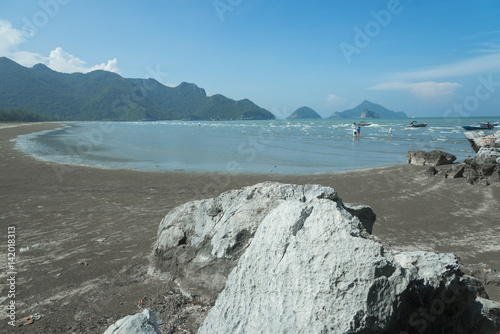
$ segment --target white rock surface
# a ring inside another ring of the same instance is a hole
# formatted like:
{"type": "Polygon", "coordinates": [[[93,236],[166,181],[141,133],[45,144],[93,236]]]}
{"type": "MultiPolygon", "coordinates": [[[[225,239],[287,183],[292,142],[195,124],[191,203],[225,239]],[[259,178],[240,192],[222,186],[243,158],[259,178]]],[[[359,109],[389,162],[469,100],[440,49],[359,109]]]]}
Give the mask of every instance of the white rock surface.
{"type": "Polygon", "coordinates": [[[492,333],[492,324],[478,311],[470,312],[470,304],[474,301],[475,293],[469,290],[459,274],[457,261],[453,255],[422,252],[396,253],[387,252],[380,243],[362,237],[362,229],[359,221],[337,202],[314,197],[304,202],[288,201],[281,202],[270,211],[261,222],[252,241],[229,276],[225,287],[199,330],[199,334],[230,333],[396,333],[403,331],[414,332],[437,333],[446,328],[451,333],[469,329],[473,326],[481,326],[481,333],[492,333]],[[425,312],[430,313],[426,319],[425,312]]]}
{"type": "Polygon", "coordinates": [[[471,146],[476,153],[478,152],[480,148],[485,147],[485,148],[500,147],[500,130],[492,134],[487,134],[483,131],[469,131],[464,133],[465,136],[468,140],[471,146]]]}
{"type": "Polygon", "coordinates": [[[369,235],[375,218],[372,210],[368,206],[343,204],[334,189],[317,185],[304,186],[267,182],[237,190],[226,192],[215,198],[187,203],[171,211],[160,224],[154,250],[151,271],[177,282],[184,293],[197,294],[216,301],[198,333],[397,333],[405,332],[434,333],[473,333],[470,328],[479,328],[479,333],[493,333],[493,324],[481,312],[481,303],[475,302],[474,277],[463,276],[453,255],[422,252],[389,252],[369,235]]]}
{"type": "MultiPolygon", "coordinates": [[[[334,189],[318,185],[295,185],[266,182],[241,189],[226,192],[215,198],[191,202],[172,210],[161,222],[158,229],[158,239],[154,246],[153,262],[150,273],[159,274],[178,283],[184,294],[197,294],[213,301],[224,287],[227,277],[236,264],[239,257],[250,243],[262,220],[275,208],[283,203],[290,203],[291,207],[320,198],[335,205],[344,205],[334,189]]],[[[362,215],[363,223],[356,218],[356,224],[370,231],[376,217],[370,207],[351,205],[353,212],[358,212],[362,215]]]]}
{"type": "Polygon", "coordinates": [[[147,308],[142,313],[138,313],[134,315],[130,315],[123,318],[119,320],[114,324],[107,328],[104,334],[160,334],[162,333],[157,326],[157,321],[155,315],[151,309],[147,308]]]}
{"type": "Polygon", "coordinates": [[[497,160],[500,159],[500,147],[491,148],[481,147],[474,158],[474,161],[479,164],[493,163],[497,163],[497,160]]]}

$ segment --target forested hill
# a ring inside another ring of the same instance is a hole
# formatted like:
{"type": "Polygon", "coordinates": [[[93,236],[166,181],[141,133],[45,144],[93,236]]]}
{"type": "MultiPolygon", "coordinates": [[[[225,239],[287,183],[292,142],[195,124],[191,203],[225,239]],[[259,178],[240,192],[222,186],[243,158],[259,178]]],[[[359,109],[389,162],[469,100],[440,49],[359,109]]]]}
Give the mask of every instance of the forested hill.
{"type": "Polygon", "coordinates": [[[161,120],[252,119],[276,119],[272,113],[256,105],[248,99],[236,101],[220,95],[207,96],[204,90],[191,83],[182,83],[176,87],[168,87],[153,79],[126,79],[115,73],[99,70],[85,74],[81,73],[68,74],[56,72],[41,63],[31,68],[24,67],[5,57],[0,57],[0,110],[8,111],[19,110],[38,114],[41,118],[63,120],[137,120],[148,119],[161,120]]]}
{"type": "Polygon", "coordinates": [[[321,116],[315,111],[309,107],[305,106],[302,106],[304,107],[299,108],[293,112],[290,116],[287,117],[287,119],[321,119],[321,116]]]}
{"type": "Polygon", "coordinates": [[[341,112],[336,112],[328,118],[359,118],[366,115],[365,111],[369,111],[381,118],[407,118],[407,115],[402,111],[393,111],[386,108],[378,104],[373,103],[366,100],[357,106],[351,109],[345,110],[341,112]]]}

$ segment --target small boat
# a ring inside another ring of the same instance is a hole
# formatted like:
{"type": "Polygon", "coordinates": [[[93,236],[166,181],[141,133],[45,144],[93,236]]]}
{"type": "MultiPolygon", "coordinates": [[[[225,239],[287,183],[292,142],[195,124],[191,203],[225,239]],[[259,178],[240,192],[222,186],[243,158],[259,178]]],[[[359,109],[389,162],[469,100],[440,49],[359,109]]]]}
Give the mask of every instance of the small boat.
{"type": "Polygon", "coordinates": [[[407,126],[410,127],[426,127],[427,125],[427,123],[418,123],[417,121],[413,121],[407,126]]]}
{"type": "Polygon", "coordinates": [[[475,125],[463,125],[462,128],[469,131],[472,130],[492,130],[495,126],[494,124],[486,123],[481,123],[479,126],[475,125]]]}
{"type": "Polygon", "coordinates": [[[365,123],[357,123],[357,126],[369,126],[373,124],[371,122],[367,122],[365,123]]]}

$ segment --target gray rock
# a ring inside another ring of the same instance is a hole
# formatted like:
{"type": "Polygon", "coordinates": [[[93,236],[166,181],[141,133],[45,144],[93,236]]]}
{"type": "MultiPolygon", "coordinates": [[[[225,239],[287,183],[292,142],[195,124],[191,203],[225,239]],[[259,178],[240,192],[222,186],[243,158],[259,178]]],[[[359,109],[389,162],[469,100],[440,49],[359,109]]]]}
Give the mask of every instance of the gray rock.
{"type": "Polygon", "coordinates": [[[366,205],[350,203],[344,203],[344,207],[347,211],[360,220],[363,226],[367,233],[371,234],[376,219],[376,215],[371,207],[366,205]]]}
{"type": "Polygon", "coordinates": [[[477,300],[481,304],[482,308],[482,313],[486,316],[493,321],[497,329],[500,329],[500,303],[487,299],[478,297],[477,300]]]}
{"type": "MultiPolygon", "coordinates": [[[[154,246],[152,262],[149,273],[162,276],[177,283],[186,295],[198,294],[206,300],[213,301],[224,287],[230,271],[236,266],[238,258],[250,244],[261,221],[282,202],[307,203],[315,199],[323,199],[337,205],[344,205],[334,189],[317,185],[285,185],[277,183],[267,182],[237,190],[228,191],[215,198],[187,203],[170,211],[160,224],[158,230],[158,237],[154,246]]],[[[371,226],[365,221],[366,228],[371,230],[371,226]]],[[[295,228],[300,228],[300,221],[295,228]]],[[[361,210],[364,217],[366,211],[361,210]]],[[[358,225],[363,226],[358,219],[358,225]]]]}
{"type": "Polygon", "coordinates": [[[474,160],[477,164],[481,165],[488,164],[497,164],[497,160],[500,159],[500,147],[496,148],[491,148],[481,147],[474,158],[474,160]]]}
{"type": "Polygon", "coordinates": [[[476,153],[483,147],[487,148],[500,147],[500,131],[497,131],[496,133],[488,135],[483,131],[471,131],[463,133],[469,142],[471,146],[476,153]]]}
{"type": "Polygon", "coordinates": [[[473,332],[472,328],[482,333],[493,333],[493,323],[481,313],[482,307],[475,299],[480,282],[460,272],[456,259],[453,255],[422,252],[393,252],[385,250],[382,245],[365,234],[372,229],[375,217],[371,208],[358,204],[344,204],[334,189],[317,185],[300,186],[267,182],[237,190],[226,192],[215,198],[187,203],[171,211],[160,223],[150,271],[176,281],[184,292],[201,295],[203,299],[218,299],[200,328],[199,333],[397,333],[404,331],[433,333],[450,332],[473,332]]]}
{"type": "MultiPolygon", "coordinates": [[[[263,217],[249,245],[230,274],[225,287],[199,330],[200,334],[211,333],[399,333],[403,331],[412,332],[439,333],[443,332],[458,333],[463,332],[494,333],[493,323],[481,313],[481,304],[475,301],[476,292],[470,283],[475,278],[463,276],[454,255],[423,252],[389,252],[378,242],[362,237],[364,230],[359,220],[337,201],[321,197],[313,196],[304,201],[291,200],[280,201],[263,217]]],[[[266,190],[273,193],[285,185],[276,184],[266,190]]]]}
{"type": "Polygon", "coordinates": [[[448,178],[461,178],[464,176],[465,164],[458,164],[456,165],[455,165],[450,169],[447,171],[446,176],[448,178]]]}
{"type": "Polygon", "coordinates": [[[465,159],[465,168],[463,174],[469,184],[477,184],[488,185],[492,182],[496,182],[500,181],[500,164],[493,162],[486,157],[479,156],[481,158],[465,159]],[[480,163],[476,162],[479,161],[480,163]]]}
{"type": "Polygon", "coordinates": [[[463,174],[469,184],[477,184],[488,185],[492,182],[500,182],[500,165],[497,161],[500,157],[500,148],[492,147],[494,148],[481,147],[474,158],[465,160],[465,168],[463,174]]]}
{"type": "Polygon", "coordinates": [[[452,168],[438,170],[434,167],[430,167],[427,171],[424,172],[424,175],[428,177],[439,176],[445,178],[451,178],[453,179],[458,178],[462,178],[464,177],[464,173],[466,166],[465,164],[457,164],[450,167],[452,168]]]}
{"type": "Polygon", "coordinates": [[[119,320],[114,324],[108,327],[104,334],[120,334],[118,333],[127,334],[160,334],[162,333],[157,326],[157,321],[155,315],[151,309],[147,308],[142,313],[138,313],[134,315],[130,315],[123,318],[119,320]]]}
{"type": "Polygon", "coordinates": [[[447,164],[452,164],[456,160],[456,156],[442,151],[434,150],[429,152],[423,151],[408,151],[407,160],[408,164],[420,165],[425,166],[423,165],[437,166],[447,164]]]}
{"type": "Polygon", "coordinates": [[[424,174],[424,175],[428,177],[432,177],[436,175],[437,173],[438,175],[438,171],[435,167],[431,167],[425,171],[424,174]]]}

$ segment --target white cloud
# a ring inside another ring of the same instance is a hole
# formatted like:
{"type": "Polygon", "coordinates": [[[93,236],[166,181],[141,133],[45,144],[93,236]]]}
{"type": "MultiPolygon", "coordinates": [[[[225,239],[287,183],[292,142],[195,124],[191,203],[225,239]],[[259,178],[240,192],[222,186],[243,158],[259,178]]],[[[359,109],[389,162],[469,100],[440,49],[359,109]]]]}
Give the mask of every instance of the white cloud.
{"type": "Polygon", "coordinates": [[[337,105],[341,105],[348,101],[347,100],[334,94],[329,94],[326,99],[328,103],[328,104],[337,105]]]}
{"type": "Polygon", "coordinates": [[[103,70],[117,73],[121,73],[120,72],[117,66],[117,59],[115,58],[112,60],[108,60],[107,64],[103,63],[102,64],[93,66],[90,70],[90,71],[99,70],[103,70]]]}
{"type": "Polygon", "coordinates": [[[39,63],[46,63],[46,58],[40,55],[40,54],[28,52],[19,51],[17,52],[7,54],[3,54],[3,55],[24,66],[31,67],[39,63]]]}
{"type": "Polygon", "coordinates": [[[394,91],[407,91],[420,98],[432,98],[445,96],[452,95],[456,89],[462,87],[462,85],[458,83],[452,82],[440,82],[427,81],[423,82],[414,83],[398,82],[389,82],[380,84],[367,88],[371,90],[394,91]]]}
{"type": "Polygon", "coordinates": [[[117,59],[108,60],[107,63],[103,63],[92,66],[88,66],[85,61],[65,51],[60,46],[51,51],[48,58],[40,54],[23,51],[18,51],[19,46],[26,41],[21,31],[13,28],[10,22],[5,20],[0,20],[0,56],[5,56],[24,66],[30,67],[36,64],[41,63],[58,72],[71,73],[78,72],[87,73],[98,69],[118,73],[120,73],[117,63],[117,59]]]}
{"type": "Polygon", "coordinates": [[[22,43],[24,39],[22,35],[22,32],[13,28],[12,27],[11,23],[5,20],[0,20],[0,52],[3,53],[8,51],[22,43]]]}
{"type": "Polygon", "coordinates": [[[500,67],[500,52],[476,57],[459,61],[454,63],[435,66],[425,69],[393,74],[392,77],[401,80],[430,80],[446,78],[458,77],[483,73],[486,72],[497,72],[500,67]]]}
{"type": "Polygon", "coordinates": [[[51,51],[48,58],[48,62],[47,66],[52,69],[59,72],[69,73],[80,72],[89,72],[85,65],[86,63],[78,58],[64,51],[61,47],[57,47],[56,49],[51,51]]]}
{"type": "Polygon", "coordinates": [[[85,73],[90,72],[96,70],[103,70],[117,73],[121,73],[120,72],[117,65],[117,59],[110,60],[106,63],[95,65],[89,68],[86,64],[86,62],[77,57],[70,54],[65,51],[60,47],[50,52],[47,66],[52,69],[59,72],[68,73],[80,72],[85,73]]]}

